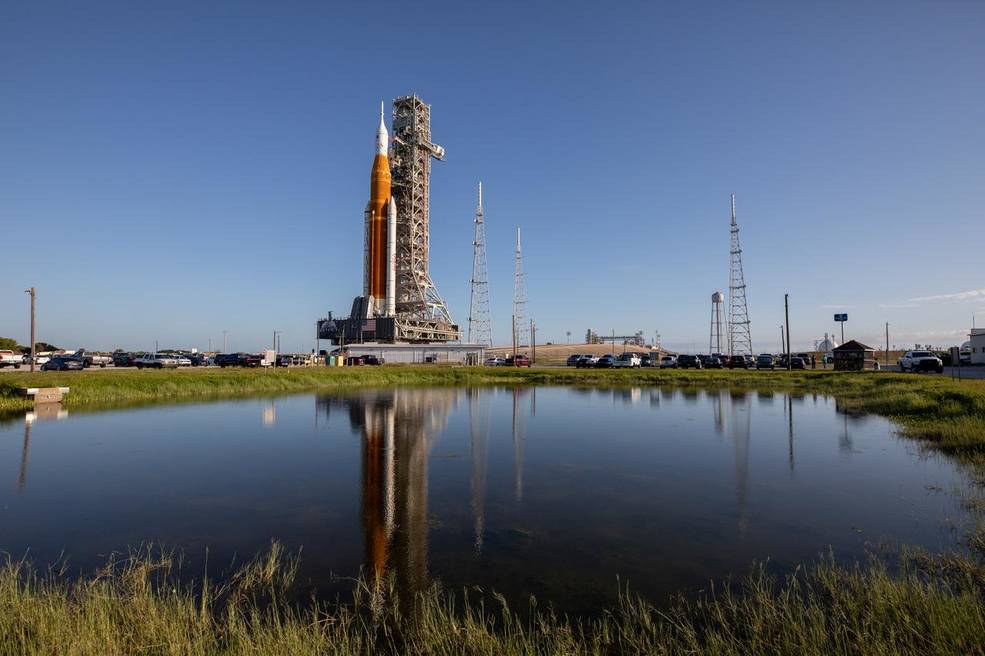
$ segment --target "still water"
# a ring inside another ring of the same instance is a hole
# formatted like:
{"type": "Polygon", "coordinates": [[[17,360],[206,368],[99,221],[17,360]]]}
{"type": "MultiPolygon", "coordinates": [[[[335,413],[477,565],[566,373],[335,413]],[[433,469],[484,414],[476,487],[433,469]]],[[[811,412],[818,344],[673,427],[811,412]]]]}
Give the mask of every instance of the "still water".
{"type": "Polygon", "coordinates": [[[962,511],[954,492],[969,484],[955,465],[941,456],[923,454],[913,442],[896,437],[889,420],[841,414],[833,398],[765,393],[685,392],[659,389],[581,390],[566,388],[484,389],[373,389],[338,395],[310,395],[9,420],[0,425],[0,550],[45,563],[65,556],[76,572],[98,567],[110,552],[151,541],[182,549],[189,573],[202,569],[208,548],[209,573],[264,549],[276,538],[290,550],[303,547],[300,577],[306,589],[332,597],[352,585],[335,577],[392,573],[404,593],[437,581],[454,590],[470,584],[500,591],[516,602],[534,595],[571,611],[587,610],[616,596],[617,578],[659,603],[672,593],[703,588],[709,580],[742,574],[757,560],[783,572],[831,548],[843,561],[861,557],[872,545],[908,543],[942,551],[955,545],[962,511]]]}

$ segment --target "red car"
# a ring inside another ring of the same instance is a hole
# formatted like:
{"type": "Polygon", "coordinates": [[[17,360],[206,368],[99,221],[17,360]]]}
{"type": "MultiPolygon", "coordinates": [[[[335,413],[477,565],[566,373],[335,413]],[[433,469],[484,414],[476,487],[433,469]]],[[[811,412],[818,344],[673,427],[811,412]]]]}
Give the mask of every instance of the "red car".
{"type": "Polygon", "coordinates": [[[525,355],[518,355],[514,358],[513,356],[508,357],[505,362],[505,366],[527,367],[531,367],[531,362],[529,358],[525,355]]]}

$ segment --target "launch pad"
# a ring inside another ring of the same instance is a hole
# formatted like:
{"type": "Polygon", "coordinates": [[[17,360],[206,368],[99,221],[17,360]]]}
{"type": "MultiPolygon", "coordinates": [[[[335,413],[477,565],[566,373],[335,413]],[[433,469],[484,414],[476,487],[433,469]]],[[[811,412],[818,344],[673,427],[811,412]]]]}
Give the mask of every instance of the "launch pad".
{"type": "Polygon", "coordinates": [[[423,343],[458,341],[461,334],[429,275],[429,202],[431,158],[444,160],[444,149],[431,141],[430,106],[413,94],[393,101],[392,119],[393,139],[389,145],[382,109],[377,136],[377,149],[371,174],[370,198],[364,214],[365,241],[363,295],[354,298],[349,318],[323,319],[318,322],[318,337],[340,345],[356,342],[423,343]]]}

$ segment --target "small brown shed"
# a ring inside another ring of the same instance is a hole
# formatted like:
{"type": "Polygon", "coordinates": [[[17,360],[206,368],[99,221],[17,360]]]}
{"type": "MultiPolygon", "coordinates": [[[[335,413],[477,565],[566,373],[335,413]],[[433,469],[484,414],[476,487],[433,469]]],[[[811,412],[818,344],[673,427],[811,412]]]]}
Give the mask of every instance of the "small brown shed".
{"type": "Polygon", "coordinates": [[[875,349],[854,340],[851,340],[832,350],[834,366],[834,370],[853,371],[859,371],[876,369],[875,349]]]}

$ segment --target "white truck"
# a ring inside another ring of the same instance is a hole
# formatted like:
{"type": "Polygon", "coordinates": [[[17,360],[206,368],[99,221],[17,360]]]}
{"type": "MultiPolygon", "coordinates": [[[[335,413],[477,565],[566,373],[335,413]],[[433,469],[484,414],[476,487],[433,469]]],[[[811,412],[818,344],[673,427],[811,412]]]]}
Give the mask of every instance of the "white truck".
{"type": "Polygon", "coordinates": [[[16,353],[10,350],[0,350],[0,368],[11,366],[15,368],[18,368],[26,362],[26,361],[23,355],[16,353]]]}
{"type": "Polygon", "coordinates": [[[74,354],[76,358],[81,359],[85,368],[96,366],[103,368],[114,363],[112,357],[87,352],[85,349],[80,349],[74,354]]]}

